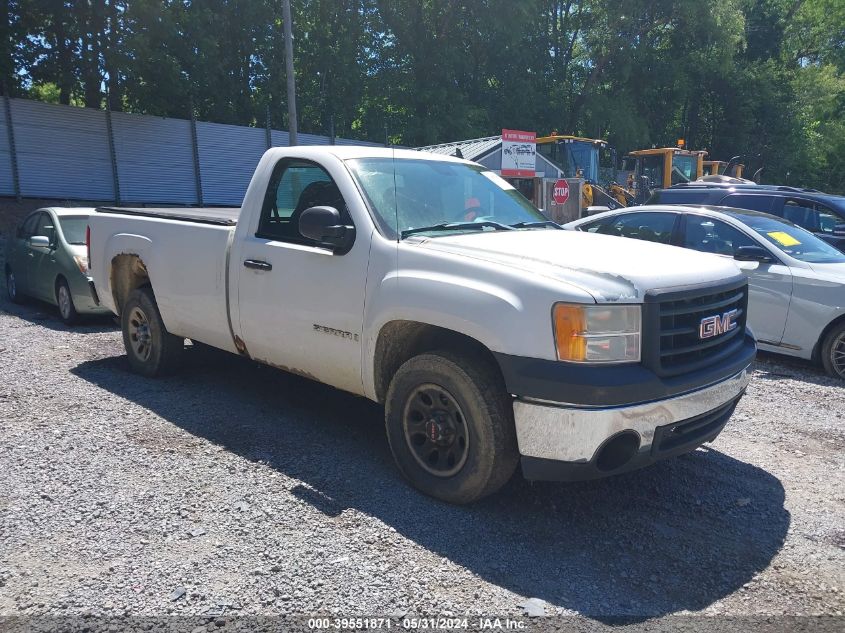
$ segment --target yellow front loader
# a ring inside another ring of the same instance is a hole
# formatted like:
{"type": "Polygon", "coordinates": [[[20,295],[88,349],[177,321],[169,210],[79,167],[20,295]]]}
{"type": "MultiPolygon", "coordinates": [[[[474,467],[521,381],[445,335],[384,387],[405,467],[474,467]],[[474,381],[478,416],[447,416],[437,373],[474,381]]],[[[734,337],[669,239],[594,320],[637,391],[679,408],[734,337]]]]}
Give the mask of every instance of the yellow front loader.
{"type": "Polygon", "coordinates": [[[738,163],[719,161],[703,161],[703,176],[714,175],[725,175],[736,178],[742,178],[745,165],[738,163]]]}
{"type": "Polygon", "coordinates": [[[615,182],[616,152],[605,140],[558,134],[554,132],[547,136],[537,138],[537,151],[560,169],[566,178],[583,178],[585,183],[582,187],[581,206],[583,212],[592,205],[606,206],[611,209],[630,204],[630,195],[624,187],[615,182]]]}
{"type": "Polygon", "coordinates": [[[673,185],[697,180],[704,175],[704,158],[708,152],[701,150],[688,150],[680,148],[655,148],[632,151],[626,156],[624,170],[628,172],[627,182],[629,192],[638,204],[644,202],[655,189],[667,188],[673,185]]]}

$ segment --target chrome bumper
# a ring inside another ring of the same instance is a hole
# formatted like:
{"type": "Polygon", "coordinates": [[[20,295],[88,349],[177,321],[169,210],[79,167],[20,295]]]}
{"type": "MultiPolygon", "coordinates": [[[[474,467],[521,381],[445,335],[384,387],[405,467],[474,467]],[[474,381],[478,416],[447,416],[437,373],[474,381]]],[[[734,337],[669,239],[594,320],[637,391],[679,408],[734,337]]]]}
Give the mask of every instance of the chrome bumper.
{"type": "Polygon", "coordinates": [[[664,400],[613,408],[582,408],[564,404],[516,399],[513,404],[519,450],[522,456],[578,463],[590,462],[604,442],[622,431],[631,430],[636,432],[640,439],[638,454],[643,455],[650,453],[656,429],[662,426],[688,420],[715,410],[739,397],[747,387],[750,378],[747,368],[729,378],[705,388],[664,400]]]}

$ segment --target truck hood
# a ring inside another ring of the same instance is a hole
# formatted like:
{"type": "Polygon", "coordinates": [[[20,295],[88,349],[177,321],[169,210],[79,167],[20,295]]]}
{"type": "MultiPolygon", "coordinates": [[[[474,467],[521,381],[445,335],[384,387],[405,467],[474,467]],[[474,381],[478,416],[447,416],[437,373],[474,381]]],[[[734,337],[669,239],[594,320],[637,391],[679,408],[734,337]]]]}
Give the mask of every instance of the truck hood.
{"type": "Polygon", "coordinates": [[[742,274],[732,260],[675,247],[632,239],[574,231],[549,229],[487,232],[425,238],[418,244],[421,248],[461,255],[515,268],[575,285],[593,296],[597,302],[642,301],[646,290],[723,282],[742,274]]]}

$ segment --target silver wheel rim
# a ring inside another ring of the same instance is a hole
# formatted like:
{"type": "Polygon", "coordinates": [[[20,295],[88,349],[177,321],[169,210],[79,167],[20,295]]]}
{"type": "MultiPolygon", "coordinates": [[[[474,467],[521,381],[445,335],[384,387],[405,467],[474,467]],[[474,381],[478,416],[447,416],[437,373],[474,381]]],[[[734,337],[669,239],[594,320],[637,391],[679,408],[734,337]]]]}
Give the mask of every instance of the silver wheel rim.
{"type": "Polygon", "coordinates": [[[840,377],[845,377],[845,332],[843,332],[835,339],[831,347],[831,362],[834,369],[840,377]]]}
{"type": "Polygon", "coordinates": [[[449,391],[438,385],[428,383],[417,386],[408,397],[403,412],[403,429],[407,445],[418,464],[427,472],[438,477],[450,477],[458,473],[466,463],[470,448],[470,434],[467,421],[457,401],[449,391]]]}
{"type": "Polygon", "coordinates": [[[16,282],[15,277],[13,272],[9,272],[7,275],[7,290],[10,298],[14,299],[16,296],[16,282]]]}
{"type": "Polygon", "coordinates": [[[71,301],[68,289],[65,285],[60,285],[58,292],[58,302],[61,315],[66,319],[70,317],[71,309],[71,301]]]}
{"type": "Polygon", "coordinates": [[[149,320],[144,312],[140,308],[136,307],[130,312],[128,323],[128,328],[131,347],[133,352],[138,359],[142,361],[149,360],[152,350],[152,338],[150,330],[149,320]]]}

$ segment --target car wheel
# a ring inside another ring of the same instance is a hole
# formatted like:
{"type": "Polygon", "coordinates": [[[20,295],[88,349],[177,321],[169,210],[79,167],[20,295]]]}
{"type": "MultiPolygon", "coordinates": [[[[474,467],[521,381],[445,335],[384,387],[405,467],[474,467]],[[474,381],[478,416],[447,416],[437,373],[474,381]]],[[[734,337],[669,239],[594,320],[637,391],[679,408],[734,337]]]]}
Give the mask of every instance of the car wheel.
{"type": "Polygon", "coordinates": [[[822,345],[821,352],[821,359],[826,372],[831,376],[845,379],[845,323],[840,323],[831,330],[826,336],[822,345]]]}
{"type": "Polygon", "coordinates": [[[74,305],[68,282],[63,278],[59,278],[55,287],[55,296],[61,320],[68,325],[72,325],[77,322],[79,315],[74,305]]]}
{"type": "Polygon", "coordinates": [[[512,403],[498,370],[486,359],[473,355],[459,355],[445,350],[415,356],[403,364],[396,373],[388,389],[385,412],[388,441],[397,466],[409,482],[427,495],[452,503],[470,503],[496,491],[510,479],[518,463],[518,455],[512,403]]]}
{"type": "Polygon", "coordinates": [[[153,377],[169,374],[177,369],[184,351],[184,339],[171,334],[167,330],[161,317],[152,289],[147,286],[132,291],[121,310],[121,322],[124,344],[130,365],[134,371],[144,376],[153,377]]]}
{"type": "Polygon", "coordinates": [[[17,280],[13,270],[7,266],[6,271],[6,282],[7,296],[12,303],[19,304],[23,302],[22,294],[20,295],[17,283],[17,280]]]}

